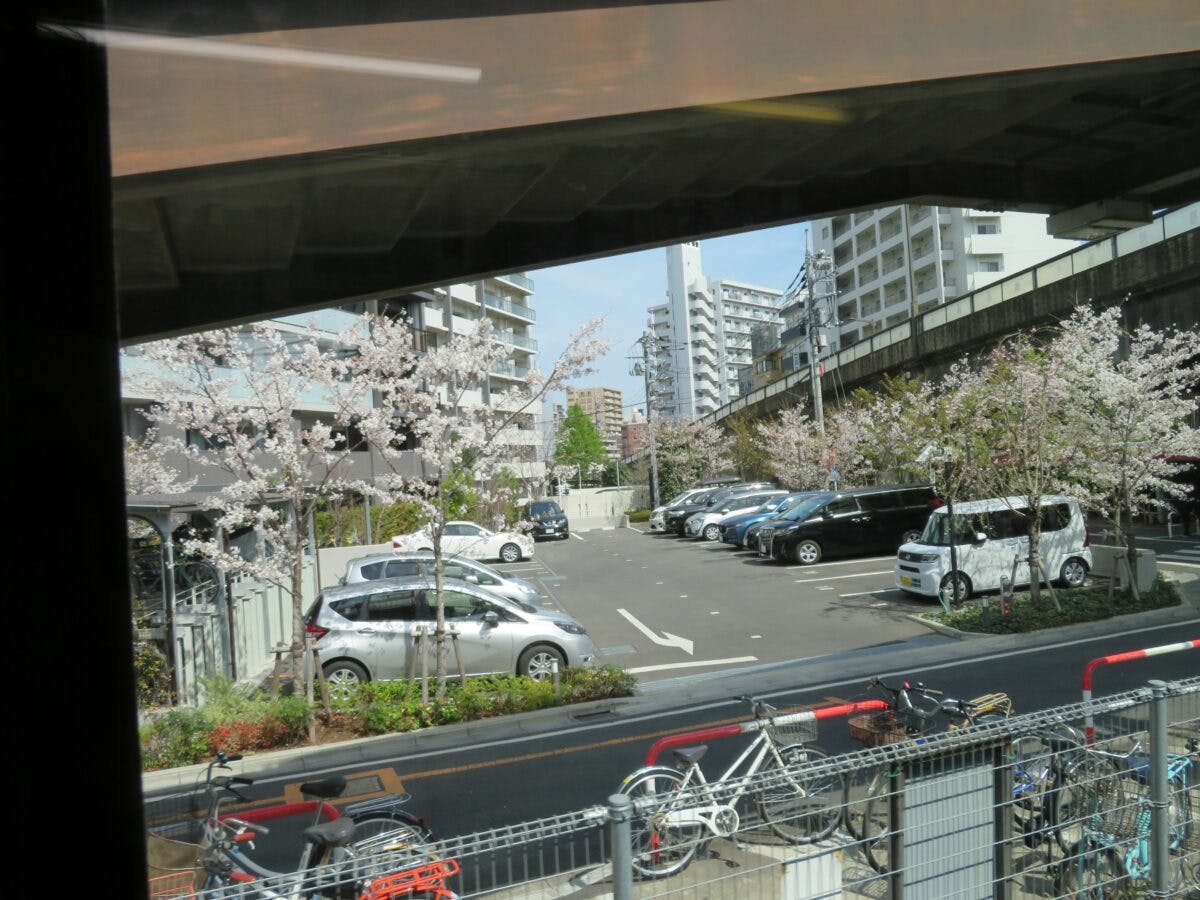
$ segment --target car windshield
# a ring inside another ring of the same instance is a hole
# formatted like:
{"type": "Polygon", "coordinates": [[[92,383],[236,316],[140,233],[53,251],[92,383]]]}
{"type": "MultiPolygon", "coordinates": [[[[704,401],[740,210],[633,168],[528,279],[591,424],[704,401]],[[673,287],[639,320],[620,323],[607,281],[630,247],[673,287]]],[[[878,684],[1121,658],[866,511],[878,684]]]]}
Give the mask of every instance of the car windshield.
{"type": "Polygon", "coordinates": [[[530,513],[533,515],[560,514],[561,510],[555,502],[551,501],[540,501],[530,504],[530,513]]]}
{"type": "Polygon", "coordinates": [[[769,512],[783,509],[786,498],[782,496],[777,497],[772,497],[763,502],[755,511],[758,512],[769,512]]]}
{"type": "Polygon", "coordinates": [[[680,505],[689,498],[693,493],[692,491],[686,491],[677,495],[667,503],[664,505],[669,506],[673,506],[680,505]]]}
{"type": "Polygon", "coordinates": [[[791,521],[801,521],[807,518],[833,498],[834,494],[820,494],[804,499],[786,513],[781,518],[791,521]]]}
{"type": "MultiPolygon", "coordinates": [[[[949,515],[944,512],[935,512],[929,517],[918,543],[936,546],[949,546],[949,515]]],[[[969,522],[964,516],[954,515],[954,543],[959,545],[970,543],[974,535],[969,522]]]]}
{"type": "Polygon", "coordinates": [[[807,496],[788,496],[783,498],[775,510],[777,514],[781,514],[793,508],[798,504],[807,499],[807,496]]]}

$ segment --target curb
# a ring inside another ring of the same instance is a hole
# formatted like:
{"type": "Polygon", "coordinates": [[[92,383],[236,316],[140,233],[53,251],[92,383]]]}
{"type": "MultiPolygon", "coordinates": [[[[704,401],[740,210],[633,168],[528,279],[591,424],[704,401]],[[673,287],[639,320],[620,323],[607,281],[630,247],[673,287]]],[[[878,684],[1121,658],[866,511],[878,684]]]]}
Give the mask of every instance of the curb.
{"type": "Polygon", "coordinates": [[[924,626],[935,632],[960,640],[983,638],[995,636],[987,633],[965,632],[932,620],[926,619],[923,614],[908,614],[907,618],[924,626]]]}

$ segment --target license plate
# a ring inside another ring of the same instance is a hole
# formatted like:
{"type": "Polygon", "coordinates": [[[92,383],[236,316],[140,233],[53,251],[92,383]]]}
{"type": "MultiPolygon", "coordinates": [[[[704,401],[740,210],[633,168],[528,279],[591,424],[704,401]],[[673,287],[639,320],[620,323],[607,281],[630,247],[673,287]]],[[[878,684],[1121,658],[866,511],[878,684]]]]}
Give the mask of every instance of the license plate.
{"type": "Polygon", "coordinates": [[[913,586],[913,580],[911,577],[902,575],[900,578],[900,582],[902,586],[909,587],[913,586]]]}

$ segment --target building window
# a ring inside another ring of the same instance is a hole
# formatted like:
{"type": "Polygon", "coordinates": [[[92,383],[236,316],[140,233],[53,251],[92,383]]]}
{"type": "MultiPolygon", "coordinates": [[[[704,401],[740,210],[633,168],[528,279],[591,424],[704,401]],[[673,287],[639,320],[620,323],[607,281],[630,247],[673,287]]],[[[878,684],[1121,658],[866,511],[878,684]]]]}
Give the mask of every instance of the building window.
{"type": "Polygon", "coordinates": [[[822,230],[822,239],[826,241],[829,237],[830,230],[828,226],[824,226],[822,230]]]}
{"type": "Polygon", "coordinates": [[[994,223],[978,223],[976,226],[976,234],[983,235],[1000,233],[1000,228],[999,223],[992,222],[994,223]]]}
{"type": "Polygon", "coordinates": [[[979,270],[983,272],[998,272],[1002,271],[1001,262],[998,260],[985,260],[980,262],[980,266],[979,270]]]}

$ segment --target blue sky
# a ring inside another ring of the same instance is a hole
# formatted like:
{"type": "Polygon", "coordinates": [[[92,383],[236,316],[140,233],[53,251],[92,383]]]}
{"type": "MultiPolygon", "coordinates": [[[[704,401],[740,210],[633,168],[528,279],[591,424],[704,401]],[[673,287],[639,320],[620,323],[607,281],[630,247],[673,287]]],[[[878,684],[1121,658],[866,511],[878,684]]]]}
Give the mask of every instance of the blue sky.
{"type": "MultiPolygon", "coordinates": [[[[534,304],[538,319],[534,333],[539,343],[539,364],[547,369],[561,352],[570,333],[593,317],[607,316],[604,335],[613,345],[609,353],[595,364],[597,372],[578,381],[575,387],[603,386],[621,389],[626,409],[644,404],[643,379],[629,375],[631,362],[626,358],[639,352],[634,342],[645,328],[648,308],[665,301],[667,287],[666,250],[659,248],[528,272],[535,283],[534,304]]],[[[782,290],[787,287],[803,263],[808,227],[807,222],[700,241],[703,269],[708,277],[741,281],[782,290]]],[[[565,402],[562,393],[550,399],[554,403],[565,402]]]]}

